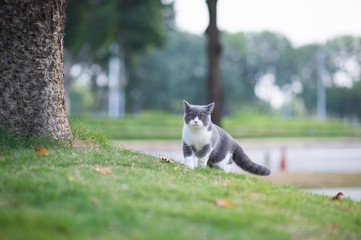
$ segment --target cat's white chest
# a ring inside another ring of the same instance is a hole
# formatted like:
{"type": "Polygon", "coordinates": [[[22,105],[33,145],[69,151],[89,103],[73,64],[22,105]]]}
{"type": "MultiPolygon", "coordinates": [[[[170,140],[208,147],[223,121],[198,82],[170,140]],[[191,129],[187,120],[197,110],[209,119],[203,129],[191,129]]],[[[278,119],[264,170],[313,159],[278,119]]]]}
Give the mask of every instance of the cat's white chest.
{"type": "Polygon", "coordinates": [[[212,132],[207,130],[205,127],[200,129],[195,129],[195,128],[184,125],[183,130],[183,140],[186,144],[194,147],[198,150],[199,150],[204,146],[211,143],[211,140],[212,132]]]}

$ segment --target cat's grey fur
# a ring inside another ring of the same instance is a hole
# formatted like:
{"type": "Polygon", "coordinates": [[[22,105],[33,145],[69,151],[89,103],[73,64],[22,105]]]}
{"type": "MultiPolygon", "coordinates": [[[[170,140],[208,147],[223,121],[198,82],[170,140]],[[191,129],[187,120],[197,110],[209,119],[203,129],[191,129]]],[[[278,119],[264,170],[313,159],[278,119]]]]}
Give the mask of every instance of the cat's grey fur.
{"type": "Polygon", "coordinates": [[[227,172],[231,171],[231,166],[233,162],[244,170],[253,174],[260,175],[270,175],[271,171],[269,168],[259,165],[251,161],[237,142],[227,133],[222,129],[211,122],[211,114],[214,107],[214,103],[207,105],[192,105],[185,101],[184,102],[185,109],[184,114],[184,123],[182,141],[183,139],[183,145],[184,163],[188,168],[201,167],[217,167],[222,169],[227,172]]]}

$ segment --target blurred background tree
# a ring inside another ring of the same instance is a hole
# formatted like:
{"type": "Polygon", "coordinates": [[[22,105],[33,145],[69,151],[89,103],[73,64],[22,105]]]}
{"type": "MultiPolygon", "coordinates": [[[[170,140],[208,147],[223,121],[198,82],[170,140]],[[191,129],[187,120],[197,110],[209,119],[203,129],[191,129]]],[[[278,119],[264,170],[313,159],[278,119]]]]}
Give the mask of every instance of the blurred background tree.
{"type": "Polygon", "coordinates": [[[205,32],[207,39],[207,78],[206,83],[208,102],[212,103],[213,101],[215,104],[211,117],[213,123],[221,127],[221,121],[223,105],[224,98],[223,89],[221,82],[220,65],[220,61],[222,53],[222,47],[220,39],[220,35],[219,30],[217,26],[217,0],[206,0],[206,2],[209,14],[209,24],[205,32]]]}
{"type": "Polygon", "coordinates": [[[140,0],[94,0],[96,1],[87,0],[83,1],[67,0],[67,25],[66,23],[67,35],[65,36],[66,48],[75,56],[80,53],[85,47],[88,55],[92,60],[101,60],[106,57],[108,49],[110,45],[116,43],[120,45],[128,64],[134,54],[141,51],[145,51],[154,46],[162,46],[166,39],[166,29],[172,25],[173,17],[173,9],[171,4],[164,4],[158,0],[150,0],[146,1],[140,0]]]}
{"type": "MultiPolygon", "coordinates": [[[[206,73],[206,37],[180,31],[174,28],[174,9],[171,1],[149,0],[150,1],[115,0],[79,1],[69,0],[67,8],[67,20],[65,40],[65,75],[69,86],[72,78],[74,86],[69,92],[74,91],[71,96],[78,99],[72,103],[73,115],[81,113],[105,113],[107,108],[108,74],[108,62],[116,45],[124,59],[126,67],[127,84],[125,88],[126,96],[126,108],[128,113],[138,113],[145,109],[161,109],[171,112],[181,113],[183,106],[181,100],[185,99],[192,103],[207,104],[206,73]]],[[[361,38],[352,36],[341,36],[330,40],[323,44],[318,43],[295,47],[283,34],[271,32],[243,32],[232,34],[223,31],[220,38],[224,49],[221,61],[221,82],[224,93],[224,103],[223,114],[235,112],[250,106],[267,113],[277,111],[286,116],[315,115],[317,110],[317,81],[316,52],[321,48],[325,53],[325,67],[326,105],[328,116],[359,120],[361,116],[361,85],[360,81],[361,51],[361,38]]]]}
{"type": "MultiPolygon", "coordinates": [[[[173,8],[172,4],[165,4],[158,0],[150,0],[146,1],[140,0],[87,0],[83,1],[67,0],[67,14],[64,58],[67,63],[64,69],[65,75],[71,76],[70,72],[73,65],[82,64],[81,72],[85,72],[94,95],[99,98],[98,105],[95,109],[104,111],[106,99],[106,88],[101,89],[105,84],[100,83],[99,77],[106,75],[108,67],[109,58],[115,55],[120,55],[125,65],[125,77],[127,83],[129,70],[136,62],[135,55],[140,52],[148,52],[163,45],[166,41],[167,29],[172,26],[174,17],[173,8]]],[[[70,92],[69,87],[72,79],[70,77],[66,79],[66,89],[70,92]]]]}

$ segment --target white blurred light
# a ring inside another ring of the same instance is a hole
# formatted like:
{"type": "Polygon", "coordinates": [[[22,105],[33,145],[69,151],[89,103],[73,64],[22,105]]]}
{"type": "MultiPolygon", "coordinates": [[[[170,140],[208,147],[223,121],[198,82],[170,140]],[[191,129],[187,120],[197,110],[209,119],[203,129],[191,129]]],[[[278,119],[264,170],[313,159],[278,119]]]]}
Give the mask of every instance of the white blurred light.
{"type": "Polygon", "coordinates": [[[342,71],[337,71],[334,75],[334,81],[335,85],[339,87],[343,87],[352,88],[353,84],[353,82],[350,76],[346,73],[342,71]]]}
{"type": "Polygon", "coordinates": [[[278,109],[282,107],[285,102],[285,96],[282,92],[279,87],[274,84],[275,82],[275,77],[273,74],[269,73],[261,77],[259,81],[257,83],[255,87],[255,93],[257,97],[261,99],[270,103],[272,107],[278,109]]]}

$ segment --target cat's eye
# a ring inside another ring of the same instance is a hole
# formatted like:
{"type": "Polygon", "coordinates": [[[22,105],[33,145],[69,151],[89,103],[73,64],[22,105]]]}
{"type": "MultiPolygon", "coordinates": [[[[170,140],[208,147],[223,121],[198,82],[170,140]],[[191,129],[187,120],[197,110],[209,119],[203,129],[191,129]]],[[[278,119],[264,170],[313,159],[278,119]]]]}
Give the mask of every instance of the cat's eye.
{"type": "Polygon", "coordinates": [[[189,115],[189,118],[192,119],[194,118],[194,115],[189,115]]]}
{"type": "Polygon", "coordinates": [[[200,118],[202,121],[205,117],[204,116],[200,116],[200,118]]]}

